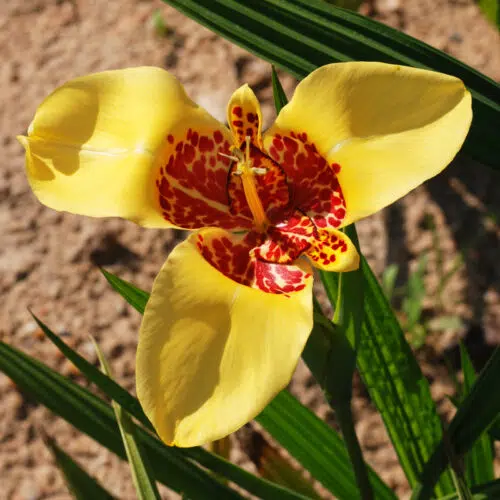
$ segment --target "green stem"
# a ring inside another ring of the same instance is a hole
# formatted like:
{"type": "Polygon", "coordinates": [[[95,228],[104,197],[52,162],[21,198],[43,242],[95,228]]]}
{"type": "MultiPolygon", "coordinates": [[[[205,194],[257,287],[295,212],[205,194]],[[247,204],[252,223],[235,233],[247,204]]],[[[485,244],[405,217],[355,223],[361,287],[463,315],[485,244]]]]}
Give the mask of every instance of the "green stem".
{"type": "Polygon", "coordinates": [[[360,491],[362,500],[373,500],[374,496],[369,479],[368,470],[364,460],[358,439],[355,430],[350,402],[346,404],[337,404],[335,408],[336,415],[344,440],[354,471],[357,485],[360,491]]]}

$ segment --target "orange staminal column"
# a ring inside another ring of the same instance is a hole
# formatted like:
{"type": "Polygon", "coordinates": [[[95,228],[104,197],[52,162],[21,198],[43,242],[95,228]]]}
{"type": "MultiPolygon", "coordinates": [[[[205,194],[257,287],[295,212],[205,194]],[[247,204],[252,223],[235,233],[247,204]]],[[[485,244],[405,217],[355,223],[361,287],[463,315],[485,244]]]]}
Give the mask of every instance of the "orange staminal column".
{"type": "Polygon", "coordinates": [[[251,138],[247,135],[245,139],[246,145],[245,154],[242,153],[241,150],[233,146],[232,150],[234,156],[223,155],[237,162],[236,168],[233,174],[241,177],[242,185],[246,200],[253,217],[256,229],[260,232],[264,232],[268,229],[269,223],[264,208],[258,194],[255,179],[255,175],[266,173],[266,169],[254,168],[250,156],[250,152],[251,138]]]}

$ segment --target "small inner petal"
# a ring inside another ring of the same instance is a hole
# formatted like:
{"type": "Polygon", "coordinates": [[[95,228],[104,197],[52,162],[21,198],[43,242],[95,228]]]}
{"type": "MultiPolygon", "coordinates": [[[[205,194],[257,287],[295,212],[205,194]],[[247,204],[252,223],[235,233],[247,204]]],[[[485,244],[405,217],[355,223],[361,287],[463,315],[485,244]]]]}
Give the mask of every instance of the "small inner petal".
{"type": "Polygon", "coordinates": [[[266,239],[263,244],[253,250],[253,255],[258,259],[267,262],[286,264],[291,264],[300,257],[302,253],[309,249],[311,245],[311,241],[316,237],[317,231],[311,220],[300,212],[296,212],[286,220],[274,227],[269,228],[266,239]]]}
{"type": "Polygon", "coordinates": [[[244,85],[237,90],[233,94],[228,105],[227,114],[228,123],[234,138],[234,144],[238,147],[243,146],[248,135],[251,139],[251,142],[262,149],[261,128],[261,116],[260,105],[255,95],[248,85],[244,85]]]}
{"type": "Polygon", "coordinates": [[[320,229],[317,233],[317,237],[310,239],[311,246],[305,253],[310,260],[313,266],[326,271],[345,272],[357,269],[359,265],[359,255],[354,245],[350,240],[343,232],[332,229],[320,229]]]}
{"type": "Polygon", "coordinates": [[[307,280],[311,279],[311,273],[294,265],[287,265],[265,262],[254,257],[252,250],[264,243],[266,236],[255,231],[250,232],[244,235],[236,235],[222,230],[210,229],[197,233],[196,246],[203,257],[214,267],[229,278],[243,285],[261,290],[268,293],[279,294],[288,294],[304,289],[307,284],[307,280]]]}

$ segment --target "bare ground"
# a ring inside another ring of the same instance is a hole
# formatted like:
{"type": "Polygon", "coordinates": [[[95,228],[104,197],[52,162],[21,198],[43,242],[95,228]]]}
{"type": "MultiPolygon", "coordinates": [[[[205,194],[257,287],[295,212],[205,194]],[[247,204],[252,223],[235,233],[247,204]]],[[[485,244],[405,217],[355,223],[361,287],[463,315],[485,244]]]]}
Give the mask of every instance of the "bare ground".
{"type": "MultiPolygon", "coordinates": [[[[0,172],[0,291],[2,299],[0,314],[0,338],[37,357],[60,371],[81,381],[75,370],[42,335],[28,313],[28,306],[71,345],[95,362],[95,353],[87,337],[94,334],[110,360],[119,381],[133,391],[134,359],[139,316],[111,291],[95,266],[100,265],[148,290],[172,246],[183,236],[177,232],[144,229],[120,220],[98,220],[54,212],[40,205],[31,194],[23,170],[23,153],[14,136],[25,131],[39,102],[56,86],[73,77],[95,71],[138,65],[158,65],[171,70],[185,85],[189,94],[218,118],[223,119],[228,96],[245,81],[257,90],[268,124],[273,115],[269,66],[202,28],[160,2],[144,0],[110,0],[104,4],[91,0],[8,0],[0,5],[0,97],[0,140],[3,147],[3,167],[0,172]],[[152,13],[159,8],[170,31],[167,37],[159,36],[151,24],[152,13]]],[[[463,336],[479,367],[500,337],[500,267],[498,263],[500,202],[495,192],[499,177],[462,155],[444,173],[388,209],[358,224],[363,250],[379,276],[390,262],[400,265],[399,283],[404,284],[422,254],[427,253],[425,319],[454,316],[461,326],[430,332],[426,346],[417,353],[444,419],[453,413],[446,396],[454,391],[443,365],[444,352],[456,360],[456,339],[463,336]],[[443,290],[438,289],[448,273],[443,290]]],[[[0,499],[66,499],[70,496],[37,431],[41,427],[120,499],[135,498],[127,468],[120,461],[17,390],[7,377],[0,373],[0,499]]],[[[381,20],[450,53],[493,78],[500,79],[500,42],[498,34],[482,17],[472,0],[377,0],[374,15],[381,20]]],[[[407,485],[380,419],[358,381],[354,400],[357,428],[367,460],[402,497],[407,496],[407,485]]],[[[333,418],[305,367],[300,365],[290,389],[329,422],[333,418]]],[[[233,459],[252,469],[243,432],[234,437],[233,459]]],[[[295,81],[284,76],[285,89],[291,95],[295,81]]]]}

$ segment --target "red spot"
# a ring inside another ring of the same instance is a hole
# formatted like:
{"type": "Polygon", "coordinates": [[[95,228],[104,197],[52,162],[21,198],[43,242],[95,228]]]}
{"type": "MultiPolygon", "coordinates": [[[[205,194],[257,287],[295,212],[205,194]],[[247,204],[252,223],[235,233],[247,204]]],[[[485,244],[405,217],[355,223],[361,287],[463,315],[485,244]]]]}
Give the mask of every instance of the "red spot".
{"type": "Polygon", "coordinates": [[[336,175],[337,174],[340,172],[341,168],[341,166],[337,163],[333,163],[332,162],[331,167],[336,175]]]}
{"type": "Polygon", "coordinates": [[[235,120],[231,123],[236,127],[242,127],[243,125],[243,121],[239,120],[235,120]]]}
{"type": "Polygon", "coordinates": [[[284,152],[284,159],[285,163],[289,166],[293,166],[294,162],[294,154],[292,151],[288,150],[284,152]]]}
{"type": "MultiPolygon", "coordinates": [[[[294,153],[294,154],[297,153],[298,149],[298,145],[296,141],[290,138],[285,136],[283,140],[286,149],[294,153]]],[[[294,137],[293,132],[292,133],[292,137],[294,137]]]]}
{"type": "Polygon", "coordinates": [[[246,135],[252,137],[253,135],[253,129],[251,128],[247,128],[246,133],[246,135]]]}
{"type": "Polygon", "coordinates": [[[273,144],[278,151],[282,151],[284,148],[284,147],[283,143],[279,137],[275,136],[273,139],[273,144]]]}
{"type": "Polygon", "coordinates": [[[336,218],[341,220],[344,219],[345,215],[345,209],[341,207],[334,211],[334,214],[336,218]]]}
{"type": "Polygon", "coordinates": [[[232,113],[240,118],[242,117],[242,112],[243,114],[242,108],[240,106],[236,106],[232,109],[232,113]]]}
{"type": "Polygon", "coordinates": [[[191,136],[190,141],[193,146],[196,147],[198,143],[199,135],[197,132],[193,132],[193,134],[191,136]]]}
{"type": "Polygon", "coordinates": [[[173,144],[174,140],[174,138],[172,134],[169,134],[167,137],[168,142],[171,144],[173,144]]]}
{"type": "Polygon", "coordinates": [[[214,142],[206,136],[201,136],[199,140],[199,149],[201,152],[205,152],[212,151],[214,148],[214,142]]]}
{"type": "Polygon", "coordinates": [[[342,201],[339,197],[335,196],[332,196],[331,201],[332,205],[335,206],[339,205],[343,202],[342,201]]]}
{"type": "Polygon", "coordinates": [[[185,144],[184,147],[184,152],[183,158],[185,163],[190,163],[194,160],[195,156],[195,150],[193,146],[189,144],[185,144]]]}
{"type": "Polygon", "coordinates": [[[229,238],[225,237],[223,237],[221,241],[226,248],[230,249],[232,248],[232,244],[229,238]]]}
{"type": "Polygon", "coordinates": [[[198,178],[197,181],[200,182],[204,182],[205,176],[205,169],[202,162],[199,160],[193,163],[193,171],[194,175],[198,178]]]}
{"type": "Polygon", "coordinates": [[[222,133],[218,130],[214,132],[213,136],[216,144],[220,144],[222,142],[223,138],[223,137],[222,133]]]}
{"type": "Polygon", "coordinates": [[[248,113],[247,116],[247,120],[251,123],[253,123],[257,117],[257,116],[252,113],[248,113]]]}

